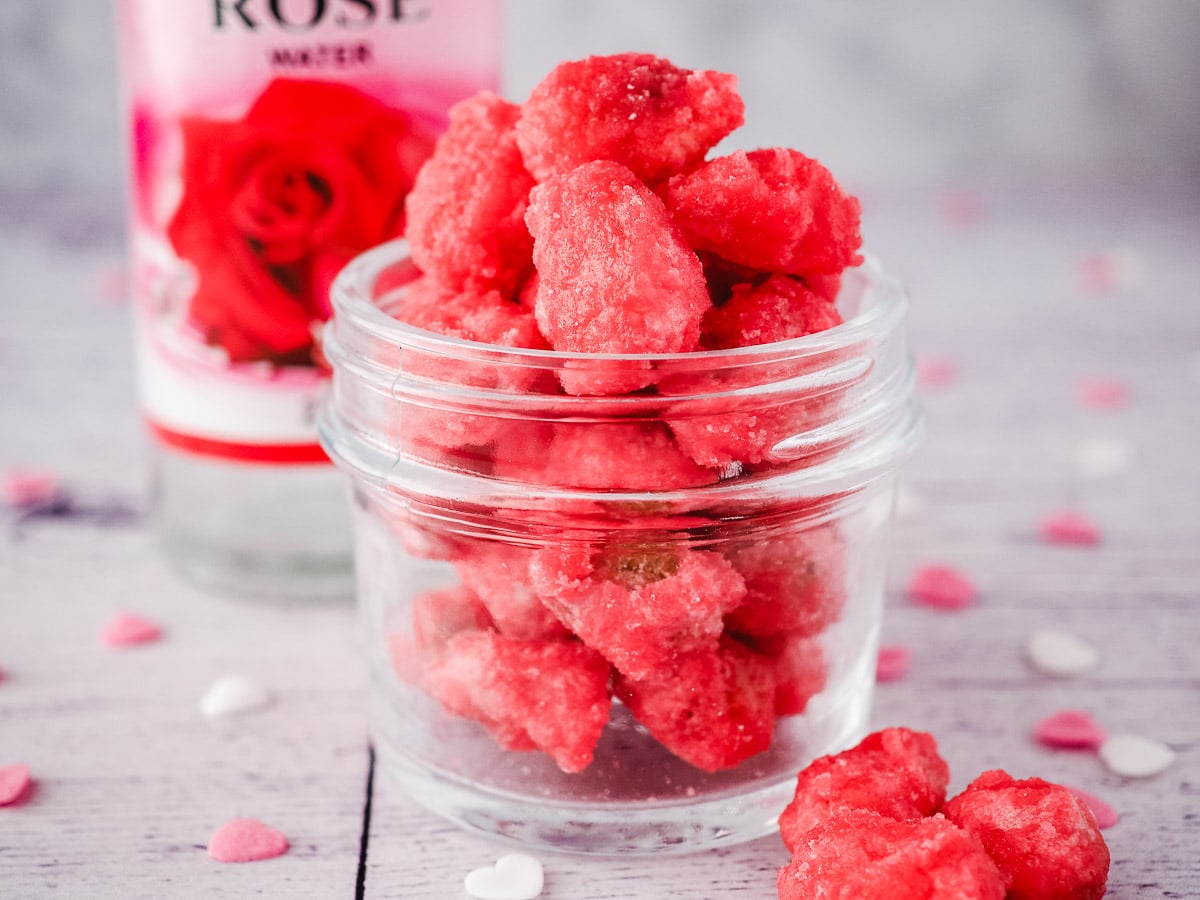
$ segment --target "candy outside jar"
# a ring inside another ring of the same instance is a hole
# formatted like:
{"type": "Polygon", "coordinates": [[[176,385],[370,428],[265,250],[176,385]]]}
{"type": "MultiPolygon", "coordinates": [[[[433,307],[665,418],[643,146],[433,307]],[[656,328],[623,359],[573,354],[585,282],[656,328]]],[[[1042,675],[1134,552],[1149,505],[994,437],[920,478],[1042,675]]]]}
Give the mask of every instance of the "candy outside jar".
{"type": "Polygon", "coordinates": [[[837,304],[845,323],[818,334],[754,347],[669,355],[586,355],[475,343],[425,331],[394,318],[417,289],[403,241],[369,251],[343,271],[333,289],[335,315],[324,344],[334,383],[319,423],[324,447],[352,484],[359,602],[367,625],[373,736],[382,768],[424,806],[464,826],[536,845],[595,853],[688,850],[755,838],[773,830],[803,764],[859,740],[867,726],[879,632],[886,542],[897,466],[911,450],[920,429],[903,329],[906,303],[902,290],[872,262],[846,272],[837,304]],[[562,384],[631,376],[642,384],[631,392],[602,396],[564,393],[562,384]]]}

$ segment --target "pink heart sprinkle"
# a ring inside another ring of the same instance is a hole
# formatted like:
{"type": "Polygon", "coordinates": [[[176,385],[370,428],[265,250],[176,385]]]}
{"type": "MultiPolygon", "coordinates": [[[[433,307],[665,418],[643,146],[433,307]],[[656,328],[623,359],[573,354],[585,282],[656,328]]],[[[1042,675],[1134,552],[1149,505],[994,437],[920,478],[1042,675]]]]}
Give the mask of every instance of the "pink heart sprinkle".
{"type": "Polygon", "coordinates": [[[1091,810],[1097,821],[1097,828],[1106,829],[1115,825],[1120,821],[1117,813],[1109,804],[1087,791],[1071,786],[1065,786],[1068,791],[1091,810]]]}
{"type": "Polygon", "coordinates": [[[1124,383],[1112,379],[1088,378],[1078,382],[1079,402],[1086,407],[1097,409],[1118,409],[1124,407],[1128,400],[1128,389],[1124,383]]]}
{"type": "Polygon", "coordinates": [[[231,863],[253,862],[278,857],[289,849],[288,839],[280,832],[255,819],[235,818],[218,828],[210,840],[207,849],[208,855],[216,861],[231,863]]]}
{"type": "Polygon", "coordinates": [[[1141,275],[1144,267],[1140,255],[1129,249],[1123,248],[1104,252],[1100,252],[1084,257],[1080,264],[1079,271],[1081,285],[1087,291],[1093,293],[1113,293],[1133,290],[1139,286],[1142,280],[1141,275]]]}
{"type": "Polygon", "coordinates": [[[908,673],[911,663],[911,651],[904,645],[887,645],[880,648],[877,658],[876,675],[876,681],[882,683],[897,681],[908,673]]]}
{"type": "Polygon", "coordinates": [[[1036,723],[1033,733],[1036,739],[1046,746],[1055,748],[1096,750],[1107,739],[1107,734],[1091,717],[1086,711],[1076,710],[1065,710],[1049,716],[1036,723]]]}
{"type": "Polygon", "coordinates": [[[974,225],[982,218],[983,206],[981,199],[975,192],[964,189],[948,190],[942,194],[939,204],[942,213],[949,222],[960,227],[966,227],[974,225]]]}
{"type": "Polygon", "coordinates": [[[915,360],[915,368],[917,383],[922,386],[929,387],[938,387],[950,384],[956,379],[958,372],[958,366],[954,361],[944,358],[925,355],[918,355],[915,360]]]}
{"type": "Polygon", "coordinates": [[[1039,525],[1039,536],[1044,542],[1052,544],[1089,547],[1099,544],[1101,540],[1101,532],[1097,525],[1085,516],[1073,511],[1059,511],[1045,517],[1039,525]]]}
{"type": "Polygon", "coordinates": [[[16,803],[28,790],[32,782],[29,767],[24,764],[14,764],[0,767],[0,807],[16,803]]]}
{"type": "Polygon", "coordinates": [[[20,509],[26,509],[48,505],[59,496],[60,486],[57,476],[49,470],[31,469],[12,469],[5,472],[3,478],[3,496],[7,504],[20,509]]]}
{"type": "Polygon", "coordinates": [[[163,632],[158,624],[146,618],[130,613],[119,613],[110,620],[101,633],[101,642],[112,649],[139,645],[159,640],[163,632]]]}
{"type": "Polygon", "coordinates": [[[965,575],[952,567],[936,564],[927,564],[918,568],[911,577],[907,590],[909,597],[914,601],[924,605],[943,610],[957,610],[973,605],[977,592],[975,584],[965,575]]]}

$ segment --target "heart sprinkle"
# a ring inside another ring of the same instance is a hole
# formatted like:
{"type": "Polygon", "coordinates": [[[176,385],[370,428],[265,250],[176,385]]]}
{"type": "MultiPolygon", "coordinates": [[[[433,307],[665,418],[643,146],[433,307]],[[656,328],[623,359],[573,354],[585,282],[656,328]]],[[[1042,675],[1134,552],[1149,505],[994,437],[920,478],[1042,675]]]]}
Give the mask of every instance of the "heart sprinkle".
{"type": "Polygon", "coordinates": [[[1060,511],[1052,514],[1043,519],[1039,527],[1039,536],[1046,543],[1061,545],[1080,546],[1095,546],[1101,542],[1101,530],[1090,520],[1082,514],[1071,511],[1060,511]]]}
{"type": "Polygon", "coordinates": [[[1079,273],[1081,285],[1086,291],[1097,294],[1122,293],[1134,290],[1141,285],[1144,268],[1144,263],[1140,254],[1128,248],[1116,248],[1088,255],[1080,262],[1079,273]]]}
{"type": "Polygon", "coordinates": [[[466,876],[464,884],[467,893],[477,900],[532,900],[541,894],[544,881],[543,867],[537,859],[525,854],[516,853],[506,855],[498,859],[495,865],[474,870],[466,876]]]}
{"type": "Polygon", "coordinates": [[[51,471],[39,469],[10,469],[3,474],[2,484],[4,501],[9,505],[19,509],[32,509],[52,504],[60,496],[60,484],[56,475],[51,471]]]}
{"type": "Polygon", "coordinates": [[[1079,473],[1086,477],[1106,477],[1119,474],[1128,469],[1133,455],[1131,446],[1124,440],[1114,437],[1094,437],[1083,442],[1077,447],[1076,462],[1079,473]]]}
{"type": "Polygon", "coordinates": [[[954,382],[958,375],[958,366],[954,361],[946,358],[926,355],[917,355],[915,362],[915,374],[918,385],[925,387],[941,387],[946,386],[954,382]]]}
{"type": "Polygon", "coordinates": [[[272,696],[268,690],[249,677],[234,674],[223,676],[214,681],[201,699],[200,708],[203,715],[213,719],[233,716],[256,711],[270,704],[272,696]]]}
{"type": "Polygon", "coordinates": [[[1079,402],[1084,406],[1092,409],[1113,410],[1125,407],[1128,400],[1128,389],[1124,383],[1112,379],[1088,378],[1079,382],[1078,389],[1079,402]]]}
{"type": "Polygon", "coordinates": [[[151,620],[131,613],[119,613],[108,622],[101,633],[101,643],[112,648],[120,648],[140,645],[158,640],[162,634],[160,626],[151,620]]]}
{"type": "Polygon", "coordinates": [[[0,767],[0,807],[13,804],[20,800],[29,788],[32,782],[29,767],[24,764],[13,764],[0,767]]]}
{"type": "Polygon", "coordinates": [[[1056,629],[1037,629],[1027,640],[1026,650],[1029,661],[1036,669],[1044,674],[1063,677],[1078,675],[1092,670],[1099,664],[1100,656],[1096,649],[1076,635],[1056,629]]]}
{"type": "Polygon", "coordinates": [[[877,659],[876,676],[876,681],[882,683],[897,681],[905,676],[909,670],[911,663],[911,653],[907,646],[901,645],[888,645],[880,648],[877,659]]]}
{"type": "Polygon", "coordinates": [[[1089,713],[1079,710],[1064,710],[1043,719],[1034,726],[1034,736],[1043,745],[1054,748],[1095,750],[1103,743],[1107,736],[1106,732],[1094,722],[1089,713]]]}
{"type": "Polygon", "coordinates": [[[1097,821],[1097,828],[1104,830],[1118,823],[1119,817],[1115,810],[1107,803],[1089,792],[1070,786],[1065,786],[1067,790],[1091,810],[1097,821]]]}
{"type": "Polygon", "coordinates": [[[281,856],[289,849],[288,839],[280,832],[255,819],[235,818],[218,828],[210,840],[207,849],[208,855],[219,862],[236,863],[259,861],[281,856]]]}
{"type": "Polygon", "coordinates": [[[1148,777],[1159,774],[1170,766],[1175,758],[1175,753],[1170,747],[1154,739],[1132,734],[1123,734],[1110,737],[1101,744],[1098,751],[1103,762],[1114,774],[1134,778],[1148,777]]]}
{"type": "Polygon", "coordinates": [[[977,592],[974,582],[957,570],[949,566],[929,564],[919,567],[912,575],[907,588],[909,597],[917,603],[943,610],[957,610],[973,605],[977,592]]]}

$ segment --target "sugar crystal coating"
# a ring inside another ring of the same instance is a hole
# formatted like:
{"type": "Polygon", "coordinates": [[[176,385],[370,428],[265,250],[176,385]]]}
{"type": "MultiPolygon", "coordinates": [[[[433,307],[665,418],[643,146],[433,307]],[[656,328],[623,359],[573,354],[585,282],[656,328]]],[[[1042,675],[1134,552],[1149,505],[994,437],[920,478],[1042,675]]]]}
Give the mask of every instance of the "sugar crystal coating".
{"type": "Polygon", "coordinates": [[[533,257],[539,275],[535,306],[539,328],[555,350],[592,353],[670,353],[695,350],[699,342],[701,320],[710,304],[700,261],[685,241],[660,200],[628,168],[612,162],[591,162],[539,185],[532,191],[527,220],[535,239],[533,257]]]}
{"type": "Polygon", "coordinates": [[[491,631],[463,631],[452,638],[425,676],[428,691],[453,714],[479,720],[506,749],[539,749],[550,755],[564,772],[580,772],[591,763],[595,745],[609,718],[609,666],[597,653],[577,641],[508,638],[491,631]]]}
{"type": "Polygon", "coordinates": [[[781,815],[779,821],[782,838],[789,849],[795,850],[802,842],[805,832],[818,826],[840,810],[868,810],[889,818],[900,820],[932,815],[942,807],[949,781],[949,768],[938,752],[936,743],[932,735],[903,728],[889,728],[869,735],[855,747],[837,754],[818,758],[799,774],[793,800],[781,815]]]}
{"type": "Polygon", "coordinates": [[[527,548],[491,542],[479,541],[468,544],[470,551],[456,561],[456,566],[466,586],[475,594],[486,609],[499,632],[512,637],[525,638],[567,637],[569,633],[544,604],[530,583],[529,570],[532,551],[527,548]]]}
{"type": "Polygon", "coordinates": [[[513,129],[521,110],[518,106],[485,92],[462,101],[451,109],[449,128],[437,142],[432,156],[421,169],[406,200],[407,220],[406,234],[413,258],[424,272],[434,275],[449,288],[498,289],[507,297],[514,295],[529,271],[532,240],[523,221],[533,177],[525,170],[513,129]]]}
{"type": "Polygon", "coordinates": [[[792,861],[778,872],[777,881],[779,900],[970,900],[1005,900],[1005,890],[998,871],[976,839],[940,816],[899,821],[867,810],[841,811],[802,835],[795,848],[792,861]]]}
{"type": "Polygon", "coordinates": [[[606,657],[618,671],[635,678],[645,677],[671,662],[677,654],[697,649],[714,649],[723,630],[722,616],[741,601],[746,591],[741,577],[719,553],[678,549],[665,544],[635,545],[615,545],[596,553],[568,545],[553,545],[535,553],[530,574],[547,607],[575,634],[606,657]]]}
{"type": "Polygon", "coordinates": [[[732,768],[769,747],[774,727],[775,680],[769,659],[726,637],[718,646],[688,651],[637,679],[618,674],[613,688],[619,698],[658,741],[680,758],[705,771],[712,772],[732,768]]]}
{"type": "Polygon", "coordinates": [[[944,809],[946,817],[978,838],[1003,875],[1009,900],[1090,900],[1103,897],[1111,856],[1091,811],[1065,787],[1036,778],[1016,779],[1000,769],[982,773],[962,793],[946,802],[944,809]]]}
{"type": "Polygon", "coordinates": [[[783,275],[772,275],[761,284],[745,283],[732,286],[728,300],[707,312],[702,323],[701,345],[706,349],[729,349],[792,339],[825,330],[841,323],[841,318],[833,302],[814,292],[798,279],[783,275]]]}
{"type": "Polygon", "coordinates": [[[564,62],[555,67],[530,93],[517,124],[517,140],[528,168],[542,181],[594,160],[611,160],[622,164],[648,183],[654,183],[698,164],[710,148],[743,123],[744,105],[736,90],[736,77],[724,73],[681,69],[664,59],[649,54],[627,53],[564,62]]]}
{"type": "Polygon", "coordinates": [[[820,640],[801,634],[794,633],[774,636],[766,641],[754,641],[748,642],[754,649],[764,653],[771,660],[775,684],[775,713],[777,717],[800,715],[805,711],[810,700],[826,686],[828,675],[828,667],[820,640]]]}
{"type": "Polygon", "coordinates": [[[694,462],[679,449],[668,429],[661,424],[632,421],[628,423],[558,423],[546,457],[536,460],[539,467],[539,480],[546,484],[595,490],[650,491],[665,491],[702,486],[717,481],[717,475],[694,462]]]}
{"type": "Polygon", "coordinates": [[[677,176],[670,181],[667,203],[691,245],[746,267],[801,276],[838,275],[844,268],[861,263],[859,223],[861,211],[858,199],[843,193],[827,169],[818,162],[791,149],[775,148],[738,152],[709,161],[691,173],[677,176]]]}
{"type": "Polygon", "coordinates": [[[806,530],[773,535],[755,535],[746,541],[733,544],[725,553],[746,582],[745,600],[726,617],[727,626],[737,634],[763,636],[784,632],[815,635],[837,619],[846,601],[843,567],[845,553],[844,540],[836,527],[828,525],[806,530]]]}

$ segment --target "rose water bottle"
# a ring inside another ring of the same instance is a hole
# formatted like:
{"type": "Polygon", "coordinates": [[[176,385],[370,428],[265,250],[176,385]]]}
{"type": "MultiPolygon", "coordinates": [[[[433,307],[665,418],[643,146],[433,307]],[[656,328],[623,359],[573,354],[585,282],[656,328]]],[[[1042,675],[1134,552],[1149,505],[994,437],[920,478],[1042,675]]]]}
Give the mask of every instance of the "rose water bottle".
{"type": "Polygon", "coordinates": [[[167,555],[192,580],[238,594],[285,598],[349,597],[353,589],[352,552],[344,484],[318,443],[314,416],[329,375],[319,336],[330,311],[329,288],[337,272],[357,253],[404,233],[404,198],[455,102],[482,89],[498,89],[501,29],[499,0],[116,0],[130,149],[129,231],[141,408],[151,440],[153,508],[167,555]]]}

